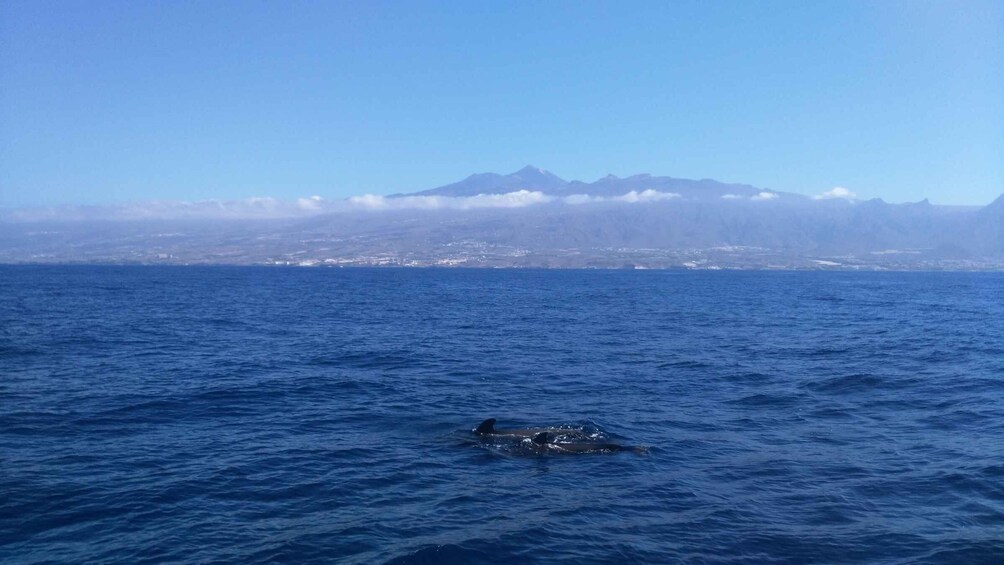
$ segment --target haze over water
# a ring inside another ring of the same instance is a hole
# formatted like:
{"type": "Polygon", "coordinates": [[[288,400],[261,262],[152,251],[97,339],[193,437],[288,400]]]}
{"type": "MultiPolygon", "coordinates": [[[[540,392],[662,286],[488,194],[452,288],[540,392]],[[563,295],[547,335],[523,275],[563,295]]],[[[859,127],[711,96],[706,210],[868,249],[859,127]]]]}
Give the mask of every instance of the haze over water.
{"type": "Polygon", "coordinates": [[[0,562],[437,562],[705,562],[994,563],[1004,551],[1004,275],[989,273],[804,273],[101,267],[0,267],[0,562]],[[502,427],[556,425],[593,426],[620,443],[650,446],[648,455],[529,456],[475,440],[469,430],[490,416],[502,427]]]}

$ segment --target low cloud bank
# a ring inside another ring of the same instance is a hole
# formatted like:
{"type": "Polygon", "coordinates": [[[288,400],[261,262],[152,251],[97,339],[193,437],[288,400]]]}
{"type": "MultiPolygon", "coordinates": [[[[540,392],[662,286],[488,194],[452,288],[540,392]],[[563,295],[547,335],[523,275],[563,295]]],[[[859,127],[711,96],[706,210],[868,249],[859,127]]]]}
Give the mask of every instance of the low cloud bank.
{"type": "Polygon", "coordinates": [[[835,199],[840,199],[853,200],[857,198],[857,195],[846,188],[838,186],[819,195],[811,197],[816,200],[835,199]]]}
{"type": "Polygon", "coordinates": [[[618,201],[628,203],[638,203],[662,201],[680,198],[680,194],[676,193],[660,192],[652,189],[648,189],[640,192],[631,191],[622,196],[612,198],[611,201],[618,201]]]}
{"type": "Polygon", "coordinates": [[[780,195],[776,193],[768,191],[762,191],[754,195],[748,197],[737,194],[725,194],[721,196],[721,199],[728,200],[744,200],[748,199],[754,201],[764,201],[777,199],[780,195]]]}
{"type": "Polygon", "coordinates": [[[276,219],[306,217],[327,213],[361,211],[420,210],[462,210],[525,207],[550,203],[577,205],[606,202],[631,204],[663,201],[680,198],[679,194],[650,190],[632,191],[620,196],[612,197],[577,195],[562,197],[547,195],[538,191],[521,190],[502,194],[482,194],[466,197],[436,196],[412,196],[390,197],[366,194],[345,199],[331,200],[316,196],[287,201],[269,197],[256,197],[233,201],[211,200],[193,202],[181,201],[156,201],[100,206],[69,206],[42,208],[30,208],[0,211],[0,220],[15,221],[147,220],[208,219],[276,219]]]}
{"type": "Polygon", "coordinates": [[[28,208],[0,211],[0,220],[19,221],[152,220],[179,219],[270,219],[308,216],[329,211],[331,202],[317,196],[301,198],[291,202],[269,197],[253,197],[239,200],[171,201],[153,201],[106,205],[87,205],[28,208]]]}
{"type": "Polygon", "coordinates": [[[550,202],[555,199],[538,191],[522,190],[503,194],[483,194],[467,197],[433,196],[407,196],[390,198],[376,195],[366,195],[350,197],[347,201],[350,207],[374,210],[422,210],[455,209],[462,210],[488,208],[517,208],[550,202]]]}
{"type": "Polygon", "coordinates": [[[643,191],[632,191],[620,196],[608,197],[579,194],[562,197],[551,196],[538,191],[523,190],[502,194],[483,194],[467,197],[431,196],[408,196],[391,198],[373,195],[354,196],[348,199],[349,204],[357,208],[380,210],[420,210],[457,209],[461,210],[487,208],[516,208],[553,202],[574,205],[608,202],[618,203],[641,203],[654,202],[680,198],[680,194],[663,192],[648,189],[643,191]]]}

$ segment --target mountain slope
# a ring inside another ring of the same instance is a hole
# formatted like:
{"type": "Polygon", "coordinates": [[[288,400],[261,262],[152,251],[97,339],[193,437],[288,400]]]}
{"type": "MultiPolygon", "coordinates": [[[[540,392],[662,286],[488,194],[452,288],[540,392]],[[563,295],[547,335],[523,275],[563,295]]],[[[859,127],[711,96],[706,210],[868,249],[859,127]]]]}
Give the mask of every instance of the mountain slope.
{"type": "MultiPolygon", "coordinates": [[[[694,180],[669,177],[657,177],[647,174],[640,174],[624,178],[608,175],[591,183],[579,181],[566,181],[548,171],[528,166],[516,172],[506,175],[491,173],[475,174],[459,182],[407,195],[412,196],[473,196],[481,194],[497,194],[523,190],[538,191],[548,195],[564,196],[581,195],[612,197],[621,196],[632,191],[641,192],[647,190],[679,194],[687,198],[711,200],[729,196],[751,197],[764,191],[750,185],[724,183],[710,179],[694,180]]],[[[796,195],[783,195],[789,197],[800,197],[796,195]]]]}
{"type": "Polygon", "coordinates": [[[422,196],[475,196],[479,194],[496,194],[524,190],[539,191],[550,194],[558,193],[569,183],[548,171],[528,165],[516,172],[506,175],[501,175],[494,173],[483,173],[471,175],[462,181],[412,194],[422,196]]]}

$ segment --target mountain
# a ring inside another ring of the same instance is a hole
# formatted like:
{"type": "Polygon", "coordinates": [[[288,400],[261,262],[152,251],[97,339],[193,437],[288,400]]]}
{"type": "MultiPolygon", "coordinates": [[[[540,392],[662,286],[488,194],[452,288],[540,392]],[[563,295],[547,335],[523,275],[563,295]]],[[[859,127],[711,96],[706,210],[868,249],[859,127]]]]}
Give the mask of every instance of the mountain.
{"type": "Polygon", "coordinates": [[[730,184],[709,179],[695,180],[653,176],[649,174],[639,174],[624,178],[608,175],[590,183],[575,181],[568,184],[560,194],[584,194],[600,196],[617,196],[633,191],[653,190],[663,192],[679,194],[686,198],[708,200],[719,199],[727,195],[750,197],[765,191],[746,184],[730,184]]]}
{"type": "Polygon", "coordinates": [[[1004,195],[1001,195],[991,203],[978,211],[974,222],[968,226],[968,233],[970,237],[979,238],[982,244],[980,248],[984,254],[992,256],[998,253],[1004,253],[1004,195]]]}
{"type": "Polygon", "coordinates": [[[501,175],[494,173],[486,173],[474,174],[459,182],[412,194],[419,196],[475,196],[481,194],[498,194],[524,190],[539,191],[549,194],[559,193],[568,183],[564,180],[548,171],[528,165],[520,170],[508,175],[501,175]]]}
{"type": "Polygon", "coordinates": [[[1003,194],[980,210],[980,216],[985,219],[995,221],[999,221],[1004,225],[1004,194],[1003,194]]]}
{"type": "MultiPolygon", "coordinates": [[[[474,174],[459,182],[403,196],[475,196],[481,194],[499,194],[523,190],[538,191],[548,195],[560,196],[583,195],[608,197],[621,196],[632,191],[641,192],[647,190],[678,194],[684,197],[699,199],[718,199],[727,195],[750,197],[765,191],[746,184],[729,184],[709,179],[695,180],[653,176],[649,174],[640,174],[624,178],[608,175],[590,183],[579,181],[566,181],[548,171],[528,165],[516,172],[506,175],[491,173],[474,174]]],[[[798,195],[786,195],[790,197],[801,197],[798,195]]]]}

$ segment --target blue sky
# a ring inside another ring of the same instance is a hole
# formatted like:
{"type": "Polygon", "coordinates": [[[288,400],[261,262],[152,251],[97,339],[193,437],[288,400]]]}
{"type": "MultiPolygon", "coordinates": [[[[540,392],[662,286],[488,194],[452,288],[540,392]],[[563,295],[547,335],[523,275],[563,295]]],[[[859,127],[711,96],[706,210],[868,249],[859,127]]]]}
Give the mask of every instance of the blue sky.
{"type": "Polygon", "coordinates": [[[862,196],[897,202],[925,199],[944,204],[985,204],[1004,192],[1004,1],[597,2],[52,2],[7,0],[0,9],[0,207],[170,199],[325,196],[414,191],[452,182],[477,171],[510,172],[532,163],[570,180],[642,173],[743,182],[771,189],[814,194],[842,185],[862,196]]]}

